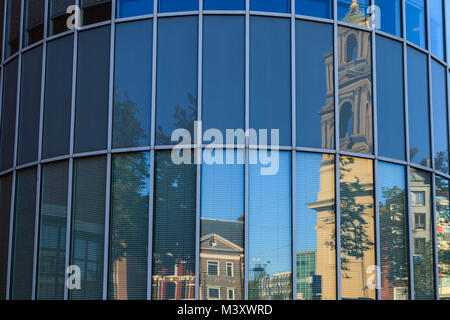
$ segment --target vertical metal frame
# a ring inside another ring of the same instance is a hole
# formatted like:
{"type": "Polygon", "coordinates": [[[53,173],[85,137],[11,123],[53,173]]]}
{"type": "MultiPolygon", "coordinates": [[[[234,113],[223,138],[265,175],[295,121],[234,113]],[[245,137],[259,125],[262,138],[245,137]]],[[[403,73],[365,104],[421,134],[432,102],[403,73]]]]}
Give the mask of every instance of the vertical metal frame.
{"type": "MultiPolygon", "coordinates": [[[[248,293],[249,271],[249,199],[249,147],[249,137],[245,136],[245,156],[244,179],[244,299],[248,300],[249,291],[248,293]]],[[[245,3],[245,131],[249,130],[250,122],[250,76],[249,78],[250,67],[250,0],[246,0],[245,3]]]]}

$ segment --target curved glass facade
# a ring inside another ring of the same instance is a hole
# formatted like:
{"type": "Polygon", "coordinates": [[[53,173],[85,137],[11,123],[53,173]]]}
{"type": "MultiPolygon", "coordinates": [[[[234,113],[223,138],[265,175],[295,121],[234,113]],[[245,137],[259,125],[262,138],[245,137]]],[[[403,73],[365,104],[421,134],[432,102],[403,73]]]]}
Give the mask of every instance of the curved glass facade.
{"type": "Polygon", "coordinates": [[[0,166],[0,299],[235,300],[241,299],[280,300],[313,300],[358,299],[369,300],[450,299],[449,105],[450,1],[425,0],[0,0],[1,67],[0,166]]]}

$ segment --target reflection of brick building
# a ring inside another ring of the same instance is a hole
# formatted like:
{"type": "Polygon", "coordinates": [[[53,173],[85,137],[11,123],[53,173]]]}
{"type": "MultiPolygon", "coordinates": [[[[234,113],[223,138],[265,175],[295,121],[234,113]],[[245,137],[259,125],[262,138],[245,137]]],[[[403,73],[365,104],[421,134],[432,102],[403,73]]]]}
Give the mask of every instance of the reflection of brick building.
{"type": "Polygon", "coordinates": [[[166,300],[181,299],[190,300],[195,298],[195,275],[187,270],[190,270],[185,267],[185,262],[178,260],[175,266],[175,270],[169,274],[161,274],[153,276],[153,295],[155,299],[162,300],[166,300]]]}

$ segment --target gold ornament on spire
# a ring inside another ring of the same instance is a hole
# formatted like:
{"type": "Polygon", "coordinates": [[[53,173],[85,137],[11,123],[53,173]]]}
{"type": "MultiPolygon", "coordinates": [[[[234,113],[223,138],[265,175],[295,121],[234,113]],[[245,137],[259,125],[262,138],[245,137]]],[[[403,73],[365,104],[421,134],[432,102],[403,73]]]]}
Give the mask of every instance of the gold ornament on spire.
{"type": "Polygon", "coordinates": [[[350,6],[350,10],[354,11],[355,10],[359,10],[359,6],[357,2],[357,0],[353,0],[351,5],[350,6]]]}

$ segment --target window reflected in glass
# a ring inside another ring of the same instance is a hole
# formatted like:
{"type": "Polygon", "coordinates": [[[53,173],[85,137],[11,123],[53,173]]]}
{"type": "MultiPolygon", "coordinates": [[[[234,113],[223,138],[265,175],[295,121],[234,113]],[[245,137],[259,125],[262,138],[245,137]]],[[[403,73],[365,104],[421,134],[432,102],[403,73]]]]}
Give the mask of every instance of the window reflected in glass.
{"type": "Polygon", "coordinates": [[[413,222],[412,233],[414,276],[414,295],[416,300],[430,300],[434,299],[434,274],[433,243],[433,229],[431,201],[431,174],[411,167],[410,176],[411,202],[411,221],[413,222]]]}
{"type": "Polygon", "coordinates": [[[60,300],[64,299],[65,281],[66,234],[67,218],[68,165],[68,161],[63,161],[42,166],[41,189],[40,216],[39,249],[38,260],[37,289],[37,299],[41,299],[45,300],[56,299],[60,300]]]}
{"type": "Polygon", "coordinates": [[[150,58],[152,55],[152,36],[153,25],[152,20],[143,20],[134,22],[122,23],[116,26],[114,90],[113,119],[113,135],[112,142],[113,148],[123,148],[145,146],[150,145],[151,98],[152,88],[152,62],[150,58]]]}
{"type": "Polygon", "coordinates": [[[80,283],[81,288],[77,290],[69,290],[69,298],[75,300],[101,300],[103,295],[104,246],[105,216],[106,174],[106,156],[83,158],[74,160],[72,210],[70,265],[77,265],[80,269],[81,278],[80,283]]]}
{"type": "MultiPolygon", "coordinates": [[[[198,52],[198,17],[188,16],[186,17],[164,18],[159,19],[158,22],[157,84],[156,119],[156,145],[169,145],[177,143],[179,141],[171,141],[172,132],[177,129],[184,129],[188,130],[192,140],[194,123],[197,118],[198,52]]],[[[190,140],[184,144],[191,144],[190,140]]]]}
{"type": "Polygon", "coordinates": [[[153,5],[154,7],[153,0],[118,0],[116,5],[117,7],[117,18],[121,18],[151,14],[153,13],[153,5]]]}
{"type": "Polygon", "coordinates": [[[203,9],[206,10],[245,10],[245,1],[247,0],[203,0],[203,9]]]}
{"type": "Polygon", "coordinates": [[[375,282],[372,288],[366,284],[371,283],[370,276],[374,274],[375,270],[370,270],[370,267],[375,265],[375,246],[374,201],[373,170],[373,164],[372,160],[343,156],[340,159],[340,227],[341,253],[341,291],[342,299],[355,299],[372,300],[376,299],[375,282]]]}
{"type": "Polygon", "coordinates": [[[203,128],[206,130],[211,128],[220,129],[225,144],[226,129],[245,129],[245,122],[245,18],[237,16],[204,16],[203,73],[203,94],[202,113],[203,128]]]}
{"type": "Polygon", "coordinates": [[[7,282],[8,257],[9,247],[10,219],[12,183],[12,174],[8,174],[0,177],[0,300],[6,300],[7,282]]]}
{"type": "Polygon", "coordinates": [[[436,222],[438,262],[439,286],[439,298],[442,300],[450,300],[450,248],[449,244],[450,240],[450,216],[449,193],[449,181],[436,175],[436,222]]]}
{"type": "Polygon", "coordinates": [[[428,2],[428,9],[430,18],[429,22],[430,26],[430,48],[431,52],[439,58],[444,60],[444,25],[443,0],[433,0],[428,2]]]}
{"type": "MultiPolygon", "coordinates": [[[[155,161],[155,184],[153,232],[153,256],[152,279],[152,300],[190,300],[195,298],[195,268],[196,236],[196,164],[173,164],[171,152],[167,151],[156,152],[155,161]]],[[[192,150],[183,150],[183,153],[189,153],[192,158],[192,150]]]]}
{"type": "Polygon", "coordinates": [[[409,269],[408,264],[409,256],[407,207],[406,202],[405,169],[403,166],[382,162],[378,162],[377,200],[379,204],[379,221],[380,242],[377,246],[380,248],[381,264],[381,300],[409,300],[409,269]]]}
{"type": "Polygon", "coordinates": [[[433,117],[434,143],[434,153],[435,169],[448,174],[448,161],[449,157],[448,148],[448,132],[447,109],[446,80],[446,75],[447,73],[444,67],[433,59],[431,59],[432,95],[433,117]]]}
{"type": "Polygon", "coordinates": [[[431,166],[430,159],[431,150],[430,143],[430,133],[428,91],[428,76],[427,59],[426,55],[408,46],[407,53],[407,69],[408,91],[408,107],[410,154],[410,160],[415,163],[425,166],[431,166]]]}
{"type": "MultiPolygon", "coordinates": [[[[281,18],[272,18],[252,16],[250,19],[250,127],[256,130],[263,129],[268,129],[268,136],[271,136],[272,130],[279,129],[279,145],[286,146],[291,145],[291,57],[290,20],[281,18]],[[276,61],[276,68],[273,66],[276,61]]],[[[267,143],[261,142],[260,144],[277,144],[269,138],[267,143]]]]}
{"type": "Polygon", "coordinates": [[[23,33],[24,35],[24,47],[32,44],[43,39],[44,27],[45,0],[25,0],[24,3],[24,25],[25,29],[23,33]]]}
{"type": "Polygon", "coordinates": [[[405,154],[406,150],[405,143],[405,128],[403,82],[403,48],[401,43],[389,39],[381,36],[376,36],[376,50],[377,94],[377,108],[378,140],[378,147],[379,155],[390,158],[405,160],[405,154]]]}
{"type": "MultiPolygon", "coordinates": [[[[406,36],[407,40],[423,48],[426,48],[426,35],[425,12],[425,0],[406,0],[405,8],[406,20],[406,36]]],[[[439,0],[434,0],[430,2],[438,1],[439,0]]]]}
{"type": "Polygon", "coordinates": [[[296,14],[331,19],[333,15],[333,0],[295,0],[295,8],[296,14]]]}
{"type": "Polygon", "coordinates": [[[400,37],[402,36],[402,32],[401,28],[402,22],[402,17],[401,0],[375,0],[375,5],[379,7],[380,19],[380,25],[378,26],[381,31],[400,37]]]}
{"type": "Polygon", "coordinates": [[[111,19],[111,0],[80,0],[82,12],[83,25],[88,25],[103,22],[111,19]]]}
{"type": "Polygon", "coordinates": [[[372,68],[371,45],[371,35],[370,33],[344,27],[339,27],[338,32],[339,74],[339,128],[340,150],[369,154],[373,154],[373,126],[372,103],[372,68]]]}
{"type": "Polygon", "coordinates": [[[49,36],[55,35],[69,30],[67,23],[69,19],[73,20],[69,17],[74,14],[75,10],[71,6],[75,6],[75,0],[49,0],[48,3],[49,10],[48,17],[48,32],[49,36]],[[67,10],[71,7],[72,10],[67,10]],[[66,12],[69,11],[69,13],[66,12]]]}
{"type": "Polygon", "coordinates": [[[296,141],[298,146],[315,148],[330,149],[334,149],[334,79],[333,72],[334,68],[333,47],[333,31],[331,25],[319,23],[297,20],[296,25],[296,92],[297,96],[296,103],[297,137],[296,141]],[[310,43],[314,43],[313,47],[310,43]]]}
{"type": "Polygon", "coordinates": [[[249,193],[248,242],[248,260],[251,265],[247,266],[249,275],[248,284],[248,299],[253,300],[288,300],[292,298],[292,282],[291,211],[291,153],[284,151],[250,150],[249,157],[253,163],[249,167],[249,193]],[[261,159],[268,160],[271,167],[261,164],[261,159]],[[271,174],[267,174],[266,170],[270,170],[271,174]]]}
{"type": "Polygon", "coordinates": [[[19,51],[20,41],[19,42],[20,34],[21,8],[21,1],[15,0],[7,0],[6,24],[5,37],[5,51],[4,60],[5,60],[12,55],[18,51],[19,51]]]}
{"type": "Polygon", "coordinates": [[[370,0],[337,0],[338,20],[349,23],[361,26],[367,27],[369,22],[368,19],[368,8],[370,5],[370,0]]]}
{"type": "Polygon", "coordinates": [[[159,0],[158,11],[161,12],[165,12],[186,11],[195,11],[199,9],[199,0],[159,0]]]}
{"type": "Polygon", "coordinates": [[[16,179],[15,207],[14,210],[14,224],[11,267],[11,293],[10,298],[14,300],[28,300],[32,299],[33,273],[34,247],[36,203],[36,186],[37,172],[36,167],[31,167],[17,172],[16,179]]]}
{"type": "Polygon", "coordinates": [[[109,299],[124,300],[147,299],[147,275],[149,208],[150,174],[150,152],[141,153],[129,153],[113,155],[112,162],[111,207],[109,269],[109,281],[108,292],[109,299]]]}
{"type": "Polygon", "coordinates": [[[336,300],[336,242],[335,236],[336,232],[335,207],[335,160],[334,155],[309,153],[297,153],[296,160],[296,236],[296,255],[297,277],[296,281],[297,293],[297,300],[336,300]]]}
{"type": "MultiPolygon", "coordinates": [[[[202,178],[200,246],[200,299],[205,300],[213,297],[209,293],[211,287],[218,288],[216,299],[229,300],[242,300],[244,296],[244,163],[244,150],[222,150],[221,155],[217,155],[219,149],[216,149],[216,155],[219,163],[204,162],[202,166],[202,178]],[[227,161],[227,157],[232,157],[233,161],[227,161]],[[233,297],[228,297],[230,290],[233,297]],[[238,159],[243,160],[238,163],[238,159]]],[[[205,160],[212,150],[204,149],[203,154],[205,160]]]]}
{"type": "Polygon", "coordinates": [[[250,10],[255,11],[277,12],[284,13],[290,13],[291,9],[290,8],[290,0],[249,0],[250,2],[250,10]]]}

